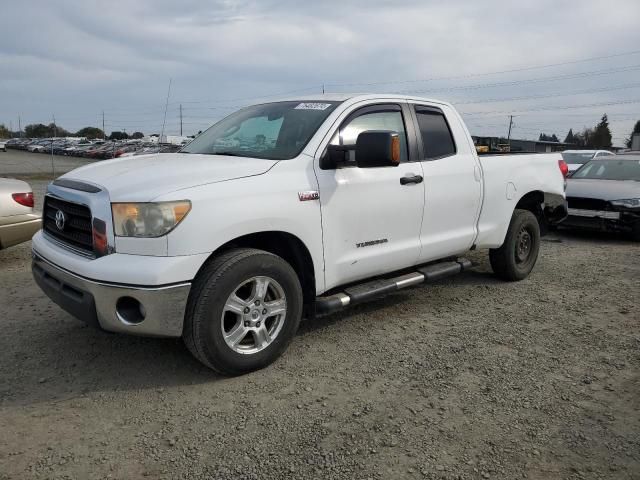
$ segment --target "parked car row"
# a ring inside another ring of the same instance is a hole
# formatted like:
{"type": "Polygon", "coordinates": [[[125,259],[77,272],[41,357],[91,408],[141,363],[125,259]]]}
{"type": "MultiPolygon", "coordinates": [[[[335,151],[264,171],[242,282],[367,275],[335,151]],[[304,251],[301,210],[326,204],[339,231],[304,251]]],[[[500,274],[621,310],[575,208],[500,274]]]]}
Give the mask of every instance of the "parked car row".
{"type": "Polygon", "coordinates": [[[117,158],[123,156],[142,155],[156,153],[170,153],[178,151],[181,145],[162,144],[132,140],[123,141],[99,140],[94,141],[48,138],[46,139],[11,139],[6,142],[6,148],[12,148],[37,153],[83,157],[95,159],[102,159],[117,158]]]}

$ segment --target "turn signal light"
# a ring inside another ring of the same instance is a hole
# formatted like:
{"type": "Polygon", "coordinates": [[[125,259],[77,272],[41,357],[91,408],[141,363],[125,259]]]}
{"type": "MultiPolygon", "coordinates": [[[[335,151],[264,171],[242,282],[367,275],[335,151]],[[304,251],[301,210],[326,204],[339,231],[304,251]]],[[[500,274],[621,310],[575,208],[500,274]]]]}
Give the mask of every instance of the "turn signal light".
{"type": "Polygon", "coordinates": [[[399,163],[400,161],[400,139],[398,135],[394,135],[391,140],[392,140],[391,145],[391,158],[394,163],[399,163]]]}
{"type": "Polygon", "coordinates": [[[92,231],[94,250],[97,256],[102,256],[108,254],[108,244],[106,228],[106,224],[104,221],[94,217],[92,224],[92,231]]]}
{"type": "Polygon", "coordinates": [[[16,193],[12,194],[12,198],[13,198],[15,202],[24,206],[33,208],[34,206],[34,201],[33,194],[32,192],[29,192],[25,193],[16,193]]]}

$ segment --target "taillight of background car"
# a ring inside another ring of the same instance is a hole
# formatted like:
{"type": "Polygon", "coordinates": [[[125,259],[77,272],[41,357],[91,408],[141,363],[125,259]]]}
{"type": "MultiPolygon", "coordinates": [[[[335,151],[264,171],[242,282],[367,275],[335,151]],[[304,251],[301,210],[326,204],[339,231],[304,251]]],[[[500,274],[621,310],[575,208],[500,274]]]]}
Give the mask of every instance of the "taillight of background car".
{"type": "Polygon", "coordinates": [[[25,193],[13,193],[12,196],[15,202],[24,206],[33,208],[34,206],[34,199],[33,194],[32,192],[29,192],[25,193]]]}

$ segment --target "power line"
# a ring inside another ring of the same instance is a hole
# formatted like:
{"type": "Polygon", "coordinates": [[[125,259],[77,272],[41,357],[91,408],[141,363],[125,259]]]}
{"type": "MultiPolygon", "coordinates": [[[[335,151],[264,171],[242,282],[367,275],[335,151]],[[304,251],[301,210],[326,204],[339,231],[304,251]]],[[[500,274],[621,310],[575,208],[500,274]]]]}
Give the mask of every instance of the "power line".
{"type": "MultiPolygon", "coordinates": [[[[532,112],[552,110],[560,110],[582,108],[592,107],[609,106],[628,104],[633,104],[640,103],[640,99],[636,100],[623,101],[615,102],[611,102],[595,103],[583,105],[544,107],[533,109],[514,110],[517,112],[532,112]]],[[[462,112],[463,115],[473,115],[496,114],[510,114],[512,111],[494,111],[492,112],[462,112]]]]}
{"type": "Polygon", "coordinates": [[[365,82],[326,84],[325,87],[331,87],[370,86],[396,84],[418,83],[442,80],[447,80],[462,79],[519,72],[563,66],[625,56],[635,55],[640,54],[640,50],[631,51],[594,57],[548,64],[507,69],[506,70],[459,75],[434,77],[411,80],[397,80],[387,81],[365,82]]]}
{"type": "Polygon", "coordinates": [[[517,101],[537,99],[557,97],[578,95],[596,93],[612,91],[640,87],[640,83],[636,83],[634,84],[629,84],[612,87],[608,87],[563,93],[559,93],[540,95],[533,95],[529,96],[494,99],[474,100],[458,102],[453,102],[454,105],[480,104],[485,103],[495,103],[517,101]]]}
{"type": "Polygon", "coordinates": [[[239,102],[275,97],[279,97],[291,94],[296,93],[306,92],[314,89],[319,90],[322,86],[316,85],[312,86],[281,92],[249,97],[244,97],[228,99],[213,99],[205,100],[181,101],[169,102],[173,104],[177,103],[188,104],[216,103],[239,102]]]}
{"type": "Polygon", "coordinates": [[[412,93],[423,93],[442,92],[464,90],[473,90],[477,89],[507,86],[512,86],[533,83],[580,78],[632,71],[640,69],[640,64],[629,65],[612,69],[597,70],[567,74],[544,77],[539,77],[531,79],[514,80],[508,81],[489,83],[463,85],[461,86],[446,87],[418,90],[408,90],[396,91],[395,93],[411,94],[412,93]]]}

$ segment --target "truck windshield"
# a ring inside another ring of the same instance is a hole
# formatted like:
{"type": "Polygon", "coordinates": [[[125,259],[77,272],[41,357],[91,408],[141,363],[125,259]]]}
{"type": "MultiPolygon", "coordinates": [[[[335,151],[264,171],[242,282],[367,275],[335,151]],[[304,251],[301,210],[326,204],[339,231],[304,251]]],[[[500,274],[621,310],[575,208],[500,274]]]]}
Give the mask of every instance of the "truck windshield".
{"type": "Polygon", "coordinates": [[[286,101],[250,106],[232,114],[209,128],[181,150],[182,153],[205,154],[213,154],[282,160],[296,157],[306,145],[318,128],[339,103],[327,101],[286,101]]]}

